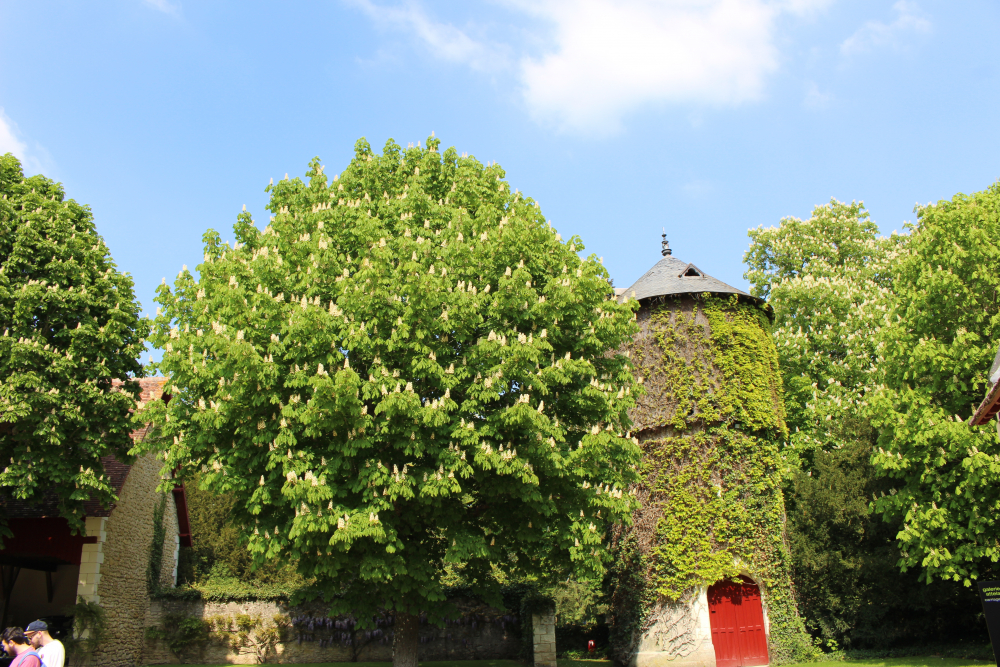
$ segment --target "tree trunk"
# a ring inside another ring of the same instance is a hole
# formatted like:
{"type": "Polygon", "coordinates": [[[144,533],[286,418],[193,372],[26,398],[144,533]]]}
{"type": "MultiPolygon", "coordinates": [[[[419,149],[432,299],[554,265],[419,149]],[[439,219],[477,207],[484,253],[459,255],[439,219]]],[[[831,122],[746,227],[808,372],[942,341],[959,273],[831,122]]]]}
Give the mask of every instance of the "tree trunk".
{"type": "Polygon", "coordinates": [[[395,615],[393,643],[393,667],[418,667],[419,629],[419,616],[397,611],[395,615]]]}

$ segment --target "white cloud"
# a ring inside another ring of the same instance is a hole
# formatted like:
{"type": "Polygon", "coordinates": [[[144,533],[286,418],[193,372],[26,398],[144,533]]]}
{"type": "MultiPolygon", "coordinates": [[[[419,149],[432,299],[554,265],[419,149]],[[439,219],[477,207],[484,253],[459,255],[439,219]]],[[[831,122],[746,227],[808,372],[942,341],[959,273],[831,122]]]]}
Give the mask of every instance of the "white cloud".
{"type": "Polygon", "coordinates": [[[146,5],[164,13],[171,14],[177,14],[179,10],[179,6],[167,0],[143,0],[146,5]]]}
{"type": "Polygon", "coordinates": [[[27,145],[18,137],[18,133],[16,127],[12,120],[7,117],[2,107],[0,107],[0,155],[8,153],[12,153],[23,162],[26,158],[27,152],[27,145]]]}
{"type": "Polygon", "coordinates": [[[713,191],[713,186],[710,181],[702,179],[695,179],[682,185],[683,192],[690,197],[695,198],[701,198],[713,191]]]}
{"type": "Polygon", "coordinates": [[[831,4],[834,0],[780,0],[776,4],[781,8],[793,14],[801,16],[810,16],[817,13],[831,4]]]}
{"type": "Polygon", "coordinates": [[[700,106],[734,106],[762,98],[769,76],[779,68],[780,55],[775,42],[776,21],[781,15],[807,16],[815,14],[834,0],[499,0],[509,9],[535,20],[524,39],[524,30],[510,30],[531,45],[531,56],[526,47],[473,36],[475,31],[432,20],[415,0],[403,0],[403,4],[382,7],[369,0],[344,0],[358,7],[380,25],[409,31],[438,57],[481,69],[511,67],[519,79],[525,105],[537,121],[560,129],[591,134],[612,134],[619,129],[624,115],[650,105],[681,104],[700,106]],[[520,56],[504,57],[520,48],[520,56]]]}
{"type": "Polygon", "coordinates": [[[476,69],[493,69],[502,65],[505,59],[500,50],[489,46],[485,41],[472,38],[465,31],[450,24],[435,21],[429,17],[420,6],[411,1],[398,6],[386,6],[378,5],[368,0],[348,0],[349,3],[359,8],[380,26],[412,32],[414,36],[424,43],[434,56],[453,62],[464,63],[476,69]]]}
{"type": "Polygon", "coordinates": [[[733,105],[761,98],[767,76],[778,67],[778,53],[772,41],[773,23],[779,7],[759,0],[679,0],[674,2],[586,0],[579,1],[547,0],[539,8],[555,25],[554,51],[539,58],[527,58],[521,63],[525,99],[535,118],[570,130],[609,133],[616,131],[624,113],[650,103],[672,102],[717,105],[733,105]]]}
{"type": "Polygon", "coordinates": [[[808,82],[806,89],[806,93],[803,102],[803,106],[809,109],[819,110],[827,107],[833,96],[827,93],[823,93],[815,82],[808,82]]]}
{"type": "Polygon", "coordinates": [[[867,22],[852,35],[843,42],[840,47],[841,53],[848,56],[885,46],[898,47],[907,34],[918,33],[928,33],[931,29],[931,24],[915,4],[906,0],[899,0],[892,6],[897,18],[889,24],[873,20],[867,22]]]}
{"type": "Polygon", "coordinates": [[[51,157],[45,149],[37,144],[29,147],[28,143],[23,139],[16,123],[5,114],[4,109],[0,106],[0,155],[11,153],[20,160],[25,173],[29,175],[53,171],[51,157]]]}

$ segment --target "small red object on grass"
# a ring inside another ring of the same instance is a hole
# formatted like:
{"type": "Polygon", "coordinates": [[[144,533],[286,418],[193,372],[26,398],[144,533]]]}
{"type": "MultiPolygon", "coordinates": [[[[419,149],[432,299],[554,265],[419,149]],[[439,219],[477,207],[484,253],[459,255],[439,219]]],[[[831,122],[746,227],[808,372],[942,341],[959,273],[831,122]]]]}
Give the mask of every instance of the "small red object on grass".
{"type": "Polygon", "coordinates": [[[587,647],[587,649],[589,653],[593,653],[594,652],[596,647],[595,645],[595,641],[593,640],[588,640],[587,647]]]}

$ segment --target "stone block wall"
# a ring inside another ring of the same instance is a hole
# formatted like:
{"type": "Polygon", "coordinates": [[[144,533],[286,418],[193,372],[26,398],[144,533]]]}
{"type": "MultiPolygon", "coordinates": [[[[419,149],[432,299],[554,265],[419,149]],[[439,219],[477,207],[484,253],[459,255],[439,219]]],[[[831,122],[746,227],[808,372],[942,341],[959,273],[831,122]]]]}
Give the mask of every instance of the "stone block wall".
{"type": "MultiPolygon", "coordinates": [[[[177,510],[173,494],[168,492],[159,496],[166,495],[162,524],[164,531],[164,539],[162,547],[162,558],[159,576],[159,584],[161,588],[172,588],[176,585],[177,569],[177,563],[179,555],[179,538],[177,510]]],[[[160,502],[159,497],[155,502],[160,502]]]]}
{"type": "MultiPolygon", "coordinates": [[[[140,662],[144,641],[144,619],[149,606],[147,575],[153,536],[153,515],[161,497],[155,490],[160,481],[161,461],[149,454],[135,461],[129,472],[110,518],[87,518],[88,536],[92,527],[99,529],[98,542],[92,545],[94,562],[81,564],[80,590],[92,583],[95,591],[91,598],[105,608],[107,630],[106,638],[92,656],[92,664],[110,667],[130,667],[140,662]],[[86,575],[94,578],[92,582],[85,582],[84,568],[96,570],[86,575]]],[[[172,508],[172,498],[168,498],[168,510],[164,511],[165,524],[172,508]]],[[[172,514],[176,523],[176,510],[172,514]]]]}
{"type": "Polygon", "coordinates": [[[554,610],[547,612],[532,614],[533,654],[535,667],[557,667],[556,656],[555,614],[554,610]]]}
{"type": "Polygon", "coordinates": [[[105,558],[103,551],[107,536],[106,525],[107,517],[86,517],[85,522],[85,530],[87,538],[94,538],[95,542],[82,544],[81,563],[79,569],[79,578],[76,593],[87,601],[101,603],[98,591],[101,578],[101,571],[105,558]]]}
{"type": "Polygon", "coordinates": [[[716,667],[715,653],[710,624],[710,613],[706,588],[700,588],[687,598],[678,602],[660,601],[653,612],[649,627],[639,638],[636,652],[632,659],[632,667],[716,667]]]}
{"type": "MultiPolygon", "coordinates": [[[[291,623],[283,633],[283,640],[267,658],[270,663],[388,662],[392,660],[391,627],[381,627],[374,631],[348,630],[326,627],[327,607],[318,603],[291,607],[281,602],[215,602],[154,599],[145,618],[145,627],[161,627],[166,616],[174,614],[214,621],[217,628],[219,618],[233,619],[238,613],[259,618],[267,625],[273,625],[274,616],[279,616],[291,623]],[[343,638],[350,633],[357,641],[348,646],[343,638]]],[[[521,653],[520,627],[513,617],[474,600],[463,599],[454,601],[462,616],[440,627],[424,623],[420,627],[419,660],[458,660],[517,659],[521,653]]],[[[235,649],[224,641],[226,633],[212,632],[208,641],[189,647],[176,656],[161,640],[146,640],[140,664],[251,664],[257,661],[251,648],[235,649]]]]}

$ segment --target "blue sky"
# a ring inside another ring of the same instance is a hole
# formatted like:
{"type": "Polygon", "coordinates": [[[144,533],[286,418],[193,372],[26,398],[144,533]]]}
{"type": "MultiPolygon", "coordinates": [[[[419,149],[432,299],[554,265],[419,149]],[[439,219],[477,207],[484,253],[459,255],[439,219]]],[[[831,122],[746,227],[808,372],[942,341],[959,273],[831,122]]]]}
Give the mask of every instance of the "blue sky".
{"type": "Polygon", "coordinates": [[[604,260],[618,286],[628,286],[659,258],[659,231],[665,226],[675,255],[742,289],[747,228],[774,225],[784,216],[804,217],[830,198],[862,200],[886,234],[913,219],[913,205],[986,188],[1000,177],[1000,6],[992,2],[800,0],[500,0],[480,3],[383,0],[332,0],[273,3],[176,0],[0,1],[0,150],[19,155],[30,173],[41,172],[64,183],[71,197],[89,205],[119,267],[132,274],[147,313],[159,281],[201,261],[201,234],[212,227],[231,240],[231,227],[243,205],[263,220],[268,179],[304,174],[308,160],[318,154],[335,174],[349,161],[354,142],[363,135],[378,149],[391,137],[405,146],[436,132],[445,145],[503,165],[512,186],[535,198],[564,237],[577,233],[604,260]]]}

